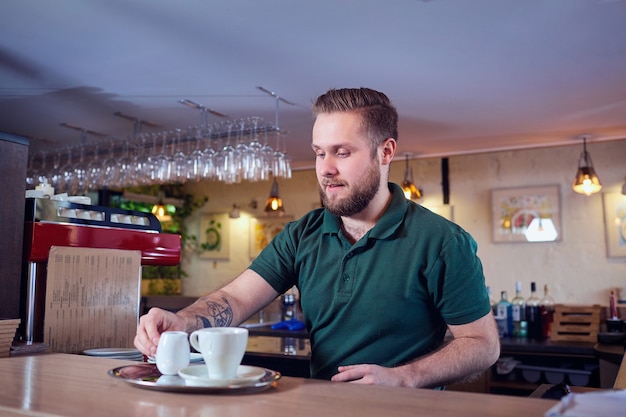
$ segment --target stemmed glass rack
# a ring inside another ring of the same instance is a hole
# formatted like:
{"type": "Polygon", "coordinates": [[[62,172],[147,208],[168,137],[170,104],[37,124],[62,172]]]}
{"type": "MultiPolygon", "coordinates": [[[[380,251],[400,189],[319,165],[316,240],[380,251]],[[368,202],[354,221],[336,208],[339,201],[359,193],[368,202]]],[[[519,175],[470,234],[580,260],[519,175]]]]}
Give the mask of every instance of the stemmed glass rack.
{"type": "Polygon", "coordinates": [[[208,123],[204,115],[200,125],[187,128],[153,132],[135,132],[131,138],[101,140],[92,144],[83,143],[78,145],[32,155],[29,162],[26,183],[28,189],[45,182],[52,185],[58,193],[79,194],[103,188],[116,189],[132,186],[173,183],[183,183],[190,181],[213,180],[231,184],[246,181],[252,182],[266,180],[272,177],[287,179],[291,177],[291,164],[286,149],[286,135],[278,126],[265,122],[261,117],[251,117],[208,123]]]}

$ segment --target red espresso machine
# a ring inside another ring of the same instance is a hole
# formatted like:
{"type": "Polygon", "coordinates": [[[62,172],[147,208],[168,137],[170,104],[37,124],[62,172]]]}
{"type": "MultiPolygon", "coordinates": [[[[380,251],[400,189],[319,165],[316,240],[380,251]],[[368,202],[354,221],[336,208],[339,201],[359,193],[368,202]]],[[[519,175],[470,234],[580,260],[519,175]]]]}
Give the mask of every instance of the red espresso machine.
{"type": "Polygon", "coordinates": [[[20,314],[22,322],[18,331],[22,344],[31,345],[43,342],[44,309],[46,289],[46,270],[50,248],[54,246],[132,250],[141,252],[141,265],[154,265],[169,266],[178,265],[180,261],[181,247],[180,235],[175,234],[161,233],[161,224],[153,214],[136,211],[81,204],[44,198],[26,198],[23,260],[24,264],[20,298],[20,314]]]}

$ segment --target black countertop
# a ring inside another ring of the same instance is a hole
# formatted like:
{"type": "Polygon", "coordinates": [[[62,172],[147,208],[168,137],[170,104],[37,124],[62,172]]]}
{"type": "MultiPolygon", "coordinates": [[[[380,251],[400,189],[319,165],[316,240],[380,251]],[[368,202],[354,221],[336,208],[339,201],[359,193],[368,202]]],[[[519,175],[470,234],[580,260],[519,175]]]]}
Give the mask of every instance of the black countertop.
{"type": "Polygon", "coordinates": [[[543,340],[536,340],[517,338],[500,338],[501,346],[501,350],[502,354],[509,354],[522,353],[531,354],[554,355],[569,355],[592,356],[595,354],[594,347],[597,343],[589,342],[572,342],[560,341],[556,342],[549,339],[543,340]]]}
{"type": "Polygon", "coordinates": [[[240,327],[248,328],[250,336],[256,336],[279,337],[285,337],[303,339],[308,339],[308,333],[306,329],[300,330],[296,330],[292,331],[284,329],[279,330],[275,330],[271,328],[272,324],[268,324],[264,325],[260,324],[245,324],[240,327]]]}
{"type": "MultiPolygon", "coordinates": [[[[568,342],[562,341],[554,342],[549,339],[543,340],[536,340],[517,338],[500,338],[501,346],[501,352],[503,355],[519,353],[526,354],[557,355],[570,355],[591,356],[595,355],[594,347],[598,343],[586,342],[568,342]]],[[[295,331],[271,329],[271,324],[264,325],[256,324],[248,327],[250,336],[256,336],[304,339],[308,339],[308,332],[304,330],[295,331]]]]}

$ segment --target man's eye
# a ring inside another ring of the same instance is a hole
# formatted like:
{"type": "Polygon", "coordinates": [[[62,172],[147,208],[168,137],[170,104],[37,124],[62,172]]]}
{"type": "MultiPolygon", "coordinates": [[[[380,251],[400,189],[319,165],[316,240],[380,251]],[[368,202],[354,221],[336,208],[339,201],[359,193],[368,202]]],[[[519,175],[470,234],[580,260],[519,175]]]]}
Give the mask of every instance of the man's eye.
{"type": "Polygon", "coordinates": [[[341,152],[337,152],[337,156],[340,157],[345,157],[349,156],[349,152],[345,151],[339,151],[341,152]]]}
{"type": "Polygon", "coordinates": [[[322,153],[316,153],[315,156],[317,158],[322,158],[326,155],[322,153]]]}

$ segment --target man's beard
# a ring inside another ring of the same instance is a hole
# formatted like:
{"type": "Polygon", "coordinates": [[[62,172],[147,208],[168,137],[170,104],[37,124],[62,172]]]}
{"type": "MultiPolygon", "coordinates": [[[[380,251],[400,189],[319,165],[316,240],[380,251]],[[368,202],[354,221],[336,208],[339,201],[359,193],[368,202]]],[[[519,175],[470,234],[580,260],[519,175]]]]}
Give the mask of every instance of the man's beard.
{"type": "Polygon", "coordinates": [[[380,167],[376,164],[372,164],[362,179],[351,187],[351,192],[346,198],[338,198],[333,200],[329,199],[324,190],[322,185],[319,190],[323,206],[331,213],[340,216],[348,217],[357,214],[366,208],[377,193],[379,188],[380,180],[380,167]]]}

